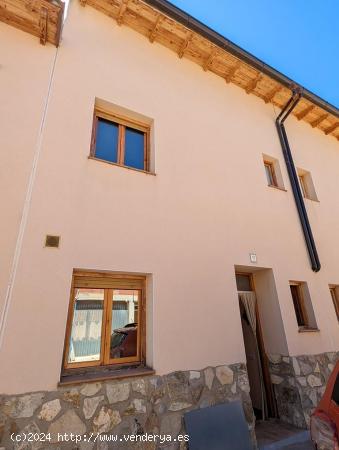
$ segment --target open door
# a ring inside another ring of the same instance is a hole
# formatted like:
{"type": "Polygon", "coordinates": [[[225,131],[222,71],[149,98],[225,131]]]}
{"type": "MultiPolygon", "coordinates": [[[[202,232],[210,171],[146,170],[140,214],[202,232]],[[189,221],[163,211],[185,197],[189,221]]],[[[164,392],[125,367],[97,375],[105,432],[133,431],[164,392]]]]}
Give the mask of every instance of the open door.
{"type": "Polygon", "coordinates": [[[246,355],[247,369],[250,387],[250,394],[255,415],[258,420],[266,420],[277,415],[269,372],[268,361],[265,351],[262,335],[255,291],[251,274],[245,273],[236,273],[236,277],[243,334],[246,355]]]}

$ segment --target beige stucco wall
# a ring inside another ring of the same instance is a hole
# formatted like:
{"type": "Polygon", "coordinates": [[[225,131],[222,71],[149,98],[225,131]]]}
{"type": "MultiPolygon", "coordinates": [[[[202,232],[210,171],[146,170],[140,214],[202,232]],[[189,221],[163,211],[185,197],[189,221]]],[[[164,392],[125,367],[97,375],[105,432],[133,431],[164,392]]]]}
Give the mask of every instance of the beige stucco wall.
{"type": "MultiPolygon", "coordinates": [[[[0,357],[0,392],[12,393],[55,388],[60,372],[72,269],[79,268],[147,273],[152,275],[148,349],[155,370],[161,374],[180,369],[191,369],[245,360],[234,272],[234,265],[249,266],[249,251],[257,252],[259,266],[273,271],[280,312],[283,321],[289,354],[315,353],[339,349],[338,325],[328,289],[328,283],[338,283],[339,211],[334,207],[337,201],[339,162],[339,142],[291,118],[287,126],[297,165],[311,172],[320,203],[306,201],[323,268],[317,275],[310,267],[274,123],[275,113],[273,107],[218,78],[156,44],[152,45],[138,34],[88,7],[82,8],[74,1],[69,12],[58,57],[30,210],[0,357]],[[142,114],[154,120],[153,136],[155,176],[121,168],[88,159],[94,100],[100,98],[142,114]],[[320,333],[298,333],[288,280],[307,281],[320,333]],[[262,158],[263,153],[279,159],[287,193],[267,187],[262,158]],[[61,234],[61,249],[47,249],[43,247],[45,234],[61,234]]],[[[25,134],[32,133],[33,121],[40,122],[40,111],[31,95],[29,122],[17,116],[25,134]]],[[[22,147],[17,143],[13,155],[18,180],[23,184],[28,169],[20,164],[22,147]]],[[[14,188],[14,195],[20,197],[16,206],[7,200],[6,204],[17,215],[23,198],[14,188]]],[[[270,351],[279,351],[281,345],[270,341],[270,326],[265,333],[270,351]]],[[[20,106],[20,100],[12,90],[6,93],[12,103],[20,106]]],[[[17,54],[26,56],[26,43],[17,43],[17,54]]],[[[43,59],[50,58],[49,48],[38,47],[43,59]]],[[[10,120],[9,133],[16,126],[10,120]]],[[[13,190],[13,179],[6,182],[13,190]]]]}
{"type": "Polygon", "coordinates": [[[37,146],[39,130],[42,118],[49,81],[55,53],[55,48],[51,46],[42,47],[36,38],[0,22],[0,121],[1,125],[0,140],[0,193],[1,215],[0,252],[0,310],[1,312],[6,294],[16,243],[34,155],[37,146]]]}

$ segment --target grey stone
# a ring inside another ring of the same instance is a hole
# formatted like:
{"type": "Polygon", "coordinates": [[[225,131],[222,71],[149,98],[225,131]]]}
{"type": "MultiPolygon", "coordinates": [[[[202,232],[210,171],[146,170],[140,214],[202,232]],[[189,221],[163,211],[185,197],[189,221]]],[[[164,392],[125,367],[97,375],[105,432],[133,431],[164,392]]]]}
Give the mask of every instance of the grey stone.
{"type": "Polygon", "coordinates": [[[315,387],[322,386],[323,383],[322,382],[320,378],[314,375],[309,375],[307,378],[308,383],[311,387],[315,387]]]}
{"type": "Polygon", "coordinates": [[[41,406],[44,397],[44,393],[34,393],[30,394],[17,397],[12,397],[4,403],[3,411],[11,417],[14,418],[27,418],[32,417],[37,408],[41,406]]]}
{"type": "Polygon", "coordinates": [[[93,431],[100,434],[101,433],[107,432],[116,426],[121,423],[121,419],[119,411],[108,408],[104,406],[101,409],[98,415],[94,418],[93,423],[93,431]]]}
{"type": "Polygon", "coordinates": [[[200,377],[201,375],[199,371],[190,371],[189,376],[190,380],[193,380],[200,379],[200,377]]]}
{"type": "Polygon", "coordinates": [[[235,384],[234,382],[231,388],[231,390],[232,394],[236,394],[237,388],[236,382],[235,384]]]}
{"type": "Polygon", "coordinates": [[[250,392],[250,388],[247,374],[246,372],[238,375],[238,385],[243,392],[247,392],[248,393],[250,392]]]}
{"type": "Polygon", "coordinates": [[[44,403],[40,412],[38,418],[47,421],[52,421],[58,414],[61,410],[61,406],[60,401],[59,399],[55,399],[48,402],[44,403]]]}
{"type": "Polygon", "coordinates": [[[296,357],[293,357],[292,360],[292,362],[294,370],[296,376],[300,376],[301,372],[300,371],[300,367],[296,357]]]}
{"type": "Polygon", "coordinates": [[[320,369],[319,364],[317,361],[314,371],[316,373],[320,373],[320,369]]]}
{"type": "Polygon", "coordinates": [[[271,374],[271,378],[272,384],[278,385],[282,383],[284,380],[283,378],[277,375],[273,374],[271,374]]]}
{"type": "Polygon", "coordinates": [[[171,411],[177,411],[182,410],[188,408],[192,406],[192,404],[187,402],[182,402],[176,401],[178,402],[172,402],[169,407],[168,409],[171,411]]]}
{"type": "Polygon", "coordinates": [[[281,362],[282,358],[282,356],[278,354],[270,354],[268,355],[269,361],[273,364],[277,364],[281,362]]]}
{"type": "Polygon", "coordinates": [[[328,369],[329,369],[331,373],[333,371],[335,366],[333,365],[335,364],[329,363],[328,365],[328,369]]]}
{"type": "Polygon", "coordinates": [[[216,368],[216,376],[222,385],[231,384],[233,383],[234,374],[232,370],[227,366],[220,366],[216,368]]]}
{"type": "Polygon", "coordinates": [[[307,386],[307,382],[306,377],[298,377],[297,380],[301,386],[305,387],[307,386]]]}
{"type": "Polygon", "coordinates": [[[138,379],[133,381],[132,382],[132,390],[139,393],[144,396],[146,396],[146,384],[144,380],[142,379],[138,379]]]}
{"type": "Polygon", "coordinates": [[[94,383],[91,383],[87,384],[81,389],[80,393],[85,396],[92,396],[98,393],[100,390],[102,386],[102,384],[98,382],[94,383]]]}
{"type": "Polygon", "coordinates": [[[301,373],[304,375],[308,375],[312,373],[313,372],[312,367],[311,365],[300,360],[299,363],[301,369],[301,373]]]}
{"type": "Polygon", "coordinates": [[[70,409],[64,413],[61,417],[54,422],[49,425],[48,431],[51,435],[51,442],[58,442],[58,433],[63,434],[68,434],[72,433],[74,434],[83,435],[86,431],[86,427],[84,423],[80,419],[74,410],[70,409]]]}
{"type": "Polygon", "coordinates": [[[79,408],[80,404],[80,394],[76,388],[72,388],[72,389],[65,391],[63,395],[63,400],[73,405],[74,407],[79,408]]]}
{"type": "Polygon", "coordinates": [[[108,400],[110,404],[114,404],[115,403],[124,401],[128,399],[129,397],[130,391],[130,387],[129,383],[115,383],[113,384],[107,384],[106,389],[108,400]]]}
{"type": "Polygon", "coordinates": [[[144,400],[142,399],[136,398],[132,400],[132,401],[128,407],[125,411],[126,416],[127,415],[131,415],[136,414],[146,413],[146,405],[144,400]]]}
{"type": "Polygon", "coordinates": [[[213,383],[215,375],[213,369],[210,367],[209,367],[204,370],[205,382],[205,383],[209,390],[213,389],[212,388],[213,383]]]}
{"type": "Polygon", "coordinates": [[[90,419],[94,414],[100,402],[104,400],[104,396],[102,395],[103,396],[89,397],[84,399],[83,410],[84,415],[85,419],[90,419]]]}
{"type": "Polygon", "coordinates": [[[37,450],[43,447],[44,443],[40,440],[34,441],[30,441],[26,438],[31,432],[34,437],[35,432],[36,433],[40,433],[40,430],[36,423],[32,422],[31,422],[21,430],[21,431],[18,435],[22,438],[21,442],[15,442],[14,445],[14,449],[17,450],[37,450]]]}
{"type": "Polygon", "coordinates": [[[184,372],[175,372],[170,374],[165,377],[167,391],[169,396],[170,404],[168,409],[172,411],[176,411],[187,408],[192,405],[193,401],[192,393],[189,387],[187,378],[184,372]]]}
{"type": "Polygon", "coordinates": [[[174,413],[170,414],[164,415],[161,421],[160,430],[160,434],[165,435],[171,435],[172,437],[176,437],[179,433],[181,429],[182,423],[182,417],[180,413],[174,413]]]}

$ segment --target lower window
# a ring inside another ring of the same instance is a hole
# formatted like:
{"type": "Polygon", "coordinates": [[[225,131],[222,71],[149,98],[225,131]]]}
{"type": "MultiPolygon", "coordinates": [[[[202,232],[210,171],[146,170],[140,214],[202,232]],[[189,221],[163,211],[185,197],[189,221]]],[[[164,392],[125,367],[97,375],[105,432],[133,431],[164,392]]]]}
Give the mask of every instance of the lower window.
{"type": "Polygon", "coordinates": [[[84,367],[122,365],[140,363],[144,362],[145,358],[144,338],[145,332],[144,301],[145,277],[118,276],[99,273],[82,272],[74,274],[70,303],[64,355],[64,369],[84,367]]]}

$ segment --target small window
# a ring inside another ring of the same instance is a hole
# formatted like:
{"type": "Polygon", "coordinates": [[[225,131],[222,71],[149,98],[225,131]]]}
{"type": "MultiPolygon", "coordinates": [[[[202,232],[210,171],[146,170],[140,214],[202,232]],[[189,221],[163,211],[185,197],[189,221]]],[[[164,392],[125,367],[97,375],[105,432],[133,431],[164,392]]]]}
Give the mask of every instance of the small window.
{"type": "Polygon", "coordinates": [[[242,291],[252,291],[252,285],[251,274],[236,274],[236,276],[237,290],[241,292],[242,291]]]}
{"type": "Polygon", "coordinates": [[[145,171],[149,171],[149,140],[150,130],[148,126],[138,122],[134,121],[96,109],[94,116],[91,150],[91,156],[97,159],[122,166],[145,171]]]}
{"type": "Polygon", "coordinates": [[[339,321],[339,286],[333,285],[330,286],[330,291],[333,303],[338,321],[339,321]]]}
{"type": "Polygon", "coordinates": [[[297,322],[299,329],[317,329],[317,326],[312,305],[308,289],[306,283],[302,282],[290,282],[290,289],[297,322]]]}
{"type": "Polygon", "coordinates": [[[316,194],[312,178],[310,172],[308,172],[302,169],[297,169],[300,187],[304,198],[315,201],[318,201],[317,194],[316,194]]]}
{"type": "Polygon", "coordinates": [[[64,369],[80,368],[144,363],[145,359],[144,344],[145,325],[144,310],[144,299],[145,281],[144,277],[118,276],[89,272],[87,273],[75,273],[73,277],[73,286],[71,296],[64,354],[64,369]]]}
{"type": "Polygon", "coordinates": [[[273,163],[265,161],[264,163],[267,181],[268,185],[277,187],[277,182],[275,173],[273,163]]]}
{"type": "Polygon", "coordinates": [[[279,162],[277,159],[265,154],[263,154],[263,160],[265,172],[267,183],[268,186],[278,188],[282,190],[284,190],[284,185],[282,175],[280,168],[279,162]]]}

